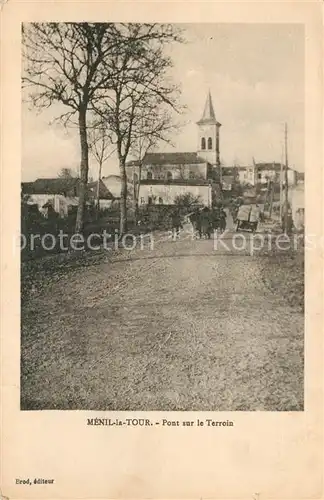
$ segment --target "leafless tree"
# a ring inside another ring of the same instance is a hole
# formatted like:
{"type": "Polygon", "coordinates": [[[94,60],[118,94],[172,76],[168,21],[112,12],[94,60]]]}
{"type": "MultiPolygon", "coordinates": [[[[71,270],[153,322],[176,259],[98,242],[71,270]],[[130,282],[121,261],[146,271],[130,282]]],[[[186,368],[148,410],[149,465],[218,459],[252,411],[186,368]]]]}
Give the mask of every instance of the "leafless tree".
{"type": "Polygon", "coordinates": [[[58,176],[60,178],[71,179],[76,178],[78,177],[76,173],[70,168],[62,168],[59,173],[58,176]]]}
{"type": "Polygon", "coordinates": [[[105,97],[93,101],[94,112],[107,118],[109,127],[113,134],[113,141],[116,147],[119,163],[121,183],[120,224],[120,234],[125,233],[127,222],[127,187],[126,162],[129,154],[137,139],[144,136],[141,130],[143,115],[147,117],[147,110],[153,113],[163,105],[174,110],[179,110],[178,103],[179,89],[170,80],[169,70],[172,66],[172,59],[165,54],[165,47],[174,42],[182,42],[180,30],[171,24],[118,24],[119,37],[123,45],[127,46],[127,50],[120,50],[119,46],[110,51],[110,64],[113,71],[109,84],[109,92],[105,92],[105,97]]]}
{"type": "Polygon", "coordinates": [[[61,122],[70,123],[75,119],[79,131],[81,156],[80,165],[80,180],[79,203],[76,222],[76,231],[80,232],[83,228],[85,203],[89,166],[89,158],[87,130],[88,113],[91,107],[91,103],[99,98],[105,88],[109,86],[110,77],[116,77],[117,68],[112,68],[107,62],[112,51],[121,51],[126,50],[119,36],[119,32],[115,24],[107,23],[24,23],[22,30],[23,52],[23,74],[22,81],[24,90],[32,104],[38,108],[46,108],[56,103],[64,104],[67,108],[67,112],[57,117],[61,122]]]}
{"type": "Polygon", "coordinates": [[[100,203],[100,185],[102,173],[102,168],[104,163],[113,155],[116,150],[112,144],[111,135],[110,131],[105,120],[96,121],[91,124],[88,129],[88,138],[89,148],[92,155],[96,161],[98,165],[98,174],[96,196],[96,202],[97,210],[99,213],[100,203]]]}

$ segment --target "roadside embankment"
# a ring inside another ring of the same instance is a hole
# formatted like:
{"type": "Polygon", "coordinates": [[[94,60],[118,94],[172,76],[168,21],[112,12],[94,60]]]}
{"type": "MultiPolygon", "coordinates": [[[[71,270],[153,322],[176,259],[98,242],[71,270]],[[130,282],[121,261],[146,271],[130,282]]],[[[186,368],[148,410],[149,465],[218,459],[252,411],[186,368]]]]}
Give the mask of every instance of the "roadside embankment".
{"type": "Polygon", "coordinates": [[[302,240],[299,240],[298,248],[280,249],[273,245],[270,250],[263,252],[261,268],[261,273],[262,279],[266,286],[279,296],[291,306],[302,312],[304,311],[304,246],[302,240]]]}

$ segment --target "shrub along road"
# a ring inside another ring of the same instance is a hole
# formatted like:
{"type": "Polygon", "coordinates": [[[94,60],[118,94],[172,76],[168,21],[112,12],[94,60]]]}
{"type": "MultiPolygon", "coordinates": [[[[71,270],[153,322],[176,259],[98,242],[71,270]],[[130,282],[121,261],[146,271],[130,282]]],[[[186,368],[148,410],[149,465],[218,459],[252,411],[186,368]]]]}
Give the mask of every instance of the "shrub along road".
{"type": "Polygon", "coordinates": [[[216,250],[213,240],[194,241],[183,237],[178,241],[156,241],[153,250],[148,247],[104,258],[98,263],[61,276],[30,296],[22,305],[22,342],[21,409],[149,410],[262,410],[303,410],[303,354],[304,318],[300,311],[292,307],[279,294],[267,287],[262,277],[264,273],[264,257],[233,249],[229,252],[222,247],[216,250]]]}

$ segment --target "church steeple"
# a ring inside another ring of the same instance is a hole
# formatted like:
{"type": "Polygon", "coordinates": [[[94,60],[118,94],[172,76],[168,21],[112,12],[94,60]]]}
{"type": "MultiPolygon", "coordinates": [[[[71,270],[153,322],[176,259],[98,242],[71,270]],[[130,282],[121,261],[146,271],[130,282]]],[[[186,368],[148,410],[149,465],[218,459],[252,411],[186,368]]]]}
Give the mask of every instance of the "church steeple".
{"type": "Polygon", "coordinates": [[[197,123],[198,127],[198,155],[206,160],[212,165],[220,168],[219,131],[221,124],[217,121],[213,105],[211,94],[209,89],[207,96],[202,117],[197,123]]]}
{"type": "Polygon", "coordinates": [[[198,122],[199,124],[206,123],[216,123],[216,119],[211,94],[209,89],[208,93],[203,113],[201,120],[198,122]]]}

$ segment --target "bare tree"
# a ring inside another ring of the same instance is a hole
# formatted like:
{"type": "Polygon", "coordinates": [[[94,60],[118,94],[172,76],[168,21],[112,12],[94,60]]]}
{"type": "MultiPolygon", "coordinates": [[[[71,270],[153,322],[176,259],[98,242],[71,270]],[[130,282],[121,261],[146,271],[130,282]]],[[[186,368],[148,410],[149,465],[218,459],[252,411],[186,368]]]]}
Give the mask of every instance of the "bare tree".
{"type": "Polygon", "coordinates": [[[102,167],[105,162],[113,155],[116,149],[112,144],[111,133],[107,126],[107,122],[103,120],[99,122],[94,122],[88,129],[88,136],[89,148],[92,155],[96,161],[98,165],[98,174],[96,196],[96,202],[97,210],[99,213],[100,205],[100,185],[102,173],[102,167]]]}
{"type": "Polygon", "coordinates": [[[78,177],[76,173],[70,168],[62,168],[59,173],[58,176],[60,178],[70,179],[74,179],[78,177]]]}
{"type": "Polygon", "coordinates": [[[124,51],[116,24],[106,23],[24,23],[22,30],[23,52],[23,75],[22,79],[23,87],[31,103],[38,108],[47,108],[55,103],[59,103],[67,107],[68,111],[57,117],[62,123],[69,123],[75,118],[79,133],[80,141],[80,180],[79,203],[76,222],[76,232],[82,231],[84,220],[84,212],[89,166],[89,158],[87,128],[88,113],[92,102],[98,98],[109,84],[110,77],[114,75],[114,69],[107,64],[111,51],[124,51]]]}
{"type": "Polygon", "coordinates": [[[93,102],[95,112],[103,117],[107,117],[109,127],[113,134],[113,141],[116,145],[119,163],[121,182],[120,224],[120,234],[125,233],[127,220],[127,187],[126,164],[127,158],[135,141],[141,134],[141,124],[148,108],[153,112],[163,104],[171,109],[178,110],[177,98],[180,90],[170,82],[168,71],[172,66],[172,61],[165,53],[165,48],[169,43],[182,41],[179,29],[170,24],[120,24],[118,27],[121,43],[128,48],[122,51],[118,47],[110,51],[110,64],[113,70],[109,85],[109,91],[104,97],[93,102]]]}

